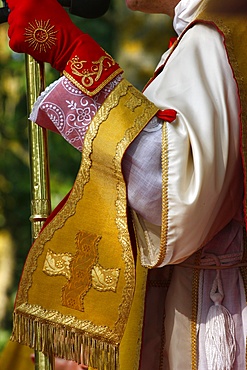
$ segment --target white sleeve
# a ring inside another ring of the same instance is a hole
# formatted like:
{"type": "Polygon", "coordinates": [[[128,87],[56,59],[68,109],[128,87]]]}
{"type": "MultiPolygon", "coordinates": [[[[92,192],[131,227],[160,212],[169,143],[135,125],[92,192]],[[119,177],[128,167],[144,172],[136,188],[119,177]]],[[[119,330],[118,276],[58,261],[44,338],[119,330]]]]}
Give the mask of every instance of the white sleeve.
{"type": "MultiPolygon", "coordinates": [[[[203,25],[197,25],[186,32],[179,44],[169,59],[163,70],[147,88],[145,94],[159,109],[173,109],[177,111],[177,119],[172,123],[166,123],[168,140],[163,150],[167,150],[168,162],[167,180],[166,199],[162,217],[163,226],[166,226],[165,245],[161,248],[165,250],[163,261],[160,266],[170,263],[179,263],[203,246],[207,242],[231,220],[235,217],[242,203],[243,197],[243,175],[240,148],[240,106],[237,87],[225,48],[222,35],[213,28],[203,25]]],[[[150,265],[146,255],[147,251],[143,250],[142,263],[150,265]]],[[[160,252],[158,246],[151,254],[154,261],[160,252]]],[[[145,194],[145,183],[140,182],[139,186],[145,194]]],[[[149,168],[148,163],[142,165],[144,170],[149,168]]],[[[148,178],[149,173],[147,172],[141,176],[148,178]]],[[[148,144],[147,146],[146,158],[148,158],[148,144]]],[[[150,233],[150,239],[156,235],[150,233]]],[[[147,215],[149,211],[148,205],[146,211],[147,215]]],[[[143,221],[146,227],[145,216],[143,221]]],[[[161,162],[159,157],[156,162],[161,162]]],[[[160,230],[156,229],[157,235],[160,230]]]]}

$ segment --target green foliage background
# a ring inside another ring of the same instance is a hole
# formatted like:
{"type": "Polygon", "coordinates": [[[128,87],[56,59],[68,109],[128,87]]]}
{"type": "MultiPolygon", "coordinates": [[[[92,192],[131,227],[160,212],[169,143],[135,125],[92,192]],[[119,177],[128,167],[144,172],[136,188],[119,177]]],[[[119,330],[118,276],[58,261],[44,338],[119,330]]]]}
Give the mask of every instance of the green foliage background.
{"type": "MultiPolygon", "coordinates": [[[[28,139],[27,105],[24,56],[12,52],[8,47],[7,24],[1,24],[0,28],[0,277],[2,272],[3,278],[0,283],[3,287],[0,291],[0,303],[7,296],[6,302],[0,310],[0,352],[9,336],[12,323],[12,313],[15,294],[23,265],[31,243],[30,221],[30,185],[28,139]],[[1,235],[8,234],[8,238],[1,239],[1,235]],[[5,269],[9,265],[8,273],[4,274],[5,269]]],[[[125,77],[141,90],[151,75],[161,55],[167,47],[169,37],[173,35],[169,19],[164,16],[133,13],[126,9],[124,0],[114,0],[106,15],[97,20],[85,20],[73,16],[72,18],[82,30],[90,34],[111,54],[115,57],[125,71],[125,77]]],[[[50,169],[52,204],[53,208],[62,199],[72,186],[80,161],[80,154],[58,135],[51,133],[48,138],[49,146],[50,169]]],[[[46,80],[47,84],[58,78],[58,73],[46,65],[46,80]]]]}

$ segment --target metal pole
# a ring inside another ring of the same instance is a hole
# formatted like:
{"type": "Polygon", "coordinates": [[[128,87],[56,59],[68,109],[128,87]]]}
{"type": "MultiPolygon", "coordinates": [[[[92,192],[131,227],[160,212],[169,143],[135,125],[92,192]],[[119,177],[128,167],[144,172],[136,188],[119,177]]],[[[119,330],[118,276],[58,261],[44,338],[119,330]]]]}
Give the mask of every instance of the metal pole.
{"type": "MultiPolygon", "coordinates": [[[[33,122],[29,122],[29,142],[31,193],[31,216],[30,216],[32,235],[33,240],[36,239],[41,229],[51,210],[50,193],[49,170],[47,135],[47,131],[33,122]]],[[[39,64],[30,56],[26,54],[26,70],[27,92],[28,115],[31,111],[34,103],[44,88],[44,64],[39,64]]],[[[40,352],[36,351],[35,354],[35,370],[54,370],[54,358],[47,356],[40,352]]]]}
{"type": "Polygon", "coordinates": [[[55,368],[54,363],[54,357],[50,357],[45,355],[41,352],[37,351],[35,351],[35,370],[52,370],[55,368]]]}

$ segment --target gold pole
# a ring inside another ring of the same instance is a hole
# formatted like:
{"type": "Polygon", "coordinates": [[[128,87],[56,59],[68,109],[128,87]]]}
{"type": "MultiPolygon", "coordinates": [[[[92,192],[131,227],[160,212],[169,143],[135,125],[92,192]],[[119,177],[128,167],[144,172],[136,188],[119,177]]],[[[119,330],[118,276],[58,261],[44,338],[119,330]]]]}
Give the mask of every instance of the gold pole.
{"type": "MultiPolygon", "coordinates": [[[[33,240],[36,239],[44,223],[51,211],[50,192],[48,155],[47,140],[47,131],[33,122],[29,122],[29,142],[31,195],[31,216],[30,216],[32,235],[33,240]]],[[[26,70],[28,114],[30,114],[34,103],[44,88],[44,64],[39,64],[30,56],[26,54],[26,70]]],[[[35,370],[54,370],[54,358],[47,356],[40,352],[36,351],[35,354],[35,370]]]]}
{"type": "Polygon", "coordinates": [[[46,370],[51,369],[51,370],[55,368],[54,365],[54,357],[45,356],[43,353],[36,351],[35,354],[35,370],[46,370]]]}

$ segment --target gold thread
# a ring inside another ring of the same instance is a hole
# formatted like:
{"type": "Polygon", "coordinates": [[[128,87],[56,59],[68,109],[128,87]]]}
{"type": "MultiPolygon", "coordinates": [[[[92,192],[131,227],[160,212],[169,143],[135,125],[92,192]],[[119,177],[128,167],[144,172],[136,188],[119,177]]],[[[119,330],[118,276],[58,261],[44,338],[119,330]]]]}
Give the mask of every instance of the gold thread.
{"type": "Polygon", "coordinates": [[[56,253],[49,249],[47,252],[43,268],[43,272],[50,276],[55,276],[62,275],[69,279],[71,275],[70,272],[70,263],[72,259],[72,254],[70,253],[56,253]]]}
{"type": "Polygon", "coordinates": [[[168,131],[167,124],[168,123],[164,122],[162,130],[162,224],[161,231],[160,250],[157,262],[154,267],[159,266],[165,258],[166,254],[167,239],[168,227],[168,165],[169,161],[168,156],[168,131]]]}
{"type": "MultiPolygon", "coordinates": [[[[29,319],[34,321],[38,316],[39,320],[37,323],[41,326],[47,327],[51,326],[51,328],[54,332],[54,336],[56,335],[56,331],[59,332],[60,328],[64,327],[64,328],[68,333],[70,327],[73,326],[73,332],[79,335],[83,335],[83,333],[92,332],[94,331],[97,335],[96,337],[100,338],[104,337],[107,342],[112,344],[118,346],[119,340],[119,336],[108,327],[103,325],[101,326],[97,326],[93,324],[89,321],[83,321],[77,320],[74,316],[70,315],[64,315],[55,310],[47,310],[37,305],[33,305],[26,303],[24,303],[16,309],[14,314],[15,320],[14,324],[15,330],[14,338],[18,337],[18,333],[21,335],[27,336],[29,339],[29,333],[20,332],[18,322],[20,320],[29,320],[29,319]],[[49,324],[51,320],[56,324],[55,328],[49,324]]],[[[20,341],[24,344],[29,345],[27,341],[20,341]]]]}
{"type": "Polygon", "coordinates": [[[79,231],[76,236],[76,253],[73,257],[70,264],[70,271],[71,277],[63,287],[62,290],[62,305],[83,312],[84,310],[84,298],[90,288],[92,284],[92,280],[91,271],[98,259],[98,245],[100,241],[101,237],[97,235],[83,231],[79,231]]]}
{"type": "Polygon", "coordinates": [[[81,77],[81,85],[85,87],[86,88],[90,87],[101,78],[103,71],[104,71],[111,68],[115,63],[114,59],[108,54],[107,54],[100,56],[99,60],[90,62],[91,69],[86,68],[88,61],[80,60],[78,56],[77,55],[68,61],[67,65],[70,65],[71,71],[71,73],[79,77],[81,77]]]}
{"type": "MultiPolygon", "coordinates": [[[[84,334],[76,328],[72,331],[68,329],[66,320],[63,326],[59,325],[54,328],[47,320],[39,321],[35,321],[36,311],[40,308],[33,306],[30,310],[30,314],[24,307],[25,313],[23,314],[14,315],[14,322],[16,333],[15,338],[11,337],[11,339],[47,354],[51,354],[81,363],[82,362],[87,363],[92,357],[95,361],[96,367],[102,368],[101,363],[108,363],[104,357],[111,355],[111,366],[106,369],[109,370],[118,370],[118,345],[113,344],[109,341],[103,341],[91,338],[87,333],[84,334]],[[34,336],[30,335],[30,331],[34,331],[41,340],[34,341],[34,336]],[[82,357],[81,348],[83,351],[83,355],[82,357]],[[66,346],[63,345],[66,341],[66,346]]],[[[50,312],[51,317],[53,315],[57,318],[57,312],[50,312]]],[[[105,328],[102,326],[102,333],[105,328]]],[[[69,320],[70,316],[66,319],[69,320]]]]}
{"type": "Polygon", "coordinates": [[[91,273],[92,277],[92,287],[97,290],[101,292],[111,291],[116,292],[118,280],[119,278],[120,269],[105,269],[101,266],[96,264],[93,268],[91,273]]]}
{"type": "Polygon", "coordinates": [[[96,94],[101,90],[112,80],[118,75],[121,73],[122,73],[122,69],[120,68],[115,71],[107,78],[103,80],[101,84],[97,86],[94,90],[91,91],[89,90],[81,84],[66,71],[64,69],[63,73],[65,77],[69,80],[80,90],[90,97],[95,95],[96,94]]]}
{"type": "MultiPolygon", "coordinates": [[[[138,102],[136,107],[140,106],[139,99],[142,101],[142,105],[145,100],[145,108],[142,114],[137,117],[130,128],[126,132],[122,140],[118,144],[116,149],[116,153],[113,161],[115,168],[115,172],[118,177],[122,177],[122,164],[121,159],[127,148],[143,128],[156,113],[159,109],[152,103],[145,98],[143,94],[131,85],[130,84],[129,88],[131,95],[130,102],[134,96],[137,102],[138,102]]],[[[117,212],[116,217],[116,224],[119,231],[119,237],[120,243],[124,246],[123,250],[124,258],[125,260],[127,257],[127,251],[130,246],[131,249],[131,245],[128,245],[127,240],[129,237],[128,229],[123,229],[122,224],[127,221],[126,209],[127,205],[126,196],[126,187],[125,182],[121,181],[122,182],[118,182],[117,189],[117,194],[116,208],[117,212]]],[[[123,325],[121,316],[119,314],[119,319],[117,323],[116,322],[116,327],[123,325]]],[[[126,291],[126,295],[130,294],[130,286],[126,285],[125,289],[126,291]]],[[[130,264],[126,269],[126,274],[132,273],[130,264]]],[[[122,305],[121,303],[119,310],[123,309],[122,305]]],[[[133,110],[133,102],[131,105],[133,110]]]]}
{"type": "MultiPolygon", "coordinates": [[[[191,352],[192,370],[197,370],[197,326],[198,304],[198,296],[199,282],[200,270],[196,269],[193,270],[192,287],[192,302],[191,323],[191,352]]],[[[195,260],[195,264],[198,266],[201,258],[202,249],[196,252],[195,260]]]]}
{"type": "MultiPolygon", "coordinates": [[[[168,165],[169,161],[168,154],[168,131],[167,124],[165,121],[162,128],[162,152],[161,156],[162,178],[162,215],[161,226],[152,226],[156,228],[156,233],[157,235],[161,234],[159,244],[160,245],[159,250],[158,256],[154,258],[152,255],[153,262],[150,258],[145,258],[144,254],[142,260],[142,265],[150,269],[158,267],[164,260],[166,256],[167,244],[168,222],[168,165]]],[[[139,224],[146,242],[147,251],[154,249],[155,244],[153,240],[152,235],[147,226],[148,222],[146,221],[135,212],[133,210],[132,215],[135,224],[135,229],[138,229],[139,224]]]]}
{"type": "Polygon", "coordinates": [[[39,52],[40,53],[47,52],[47,49],[51,49],[52,47],[56,45],[57,40],[56,36],[55,36],[58,31],[54,30],[55,25],[50,25],[50,20],[45,21],[43,20],[34,20],[34,22],[33,23],[29,22],[29,27],[25,28],[25,31],[24,36],[26,37],[25,42],[27,42],[32,49],[39,52]]]}

